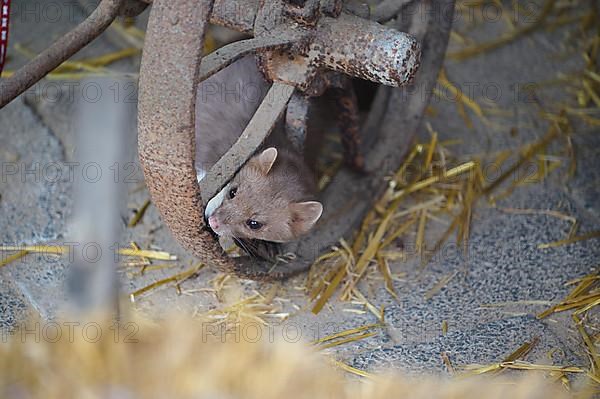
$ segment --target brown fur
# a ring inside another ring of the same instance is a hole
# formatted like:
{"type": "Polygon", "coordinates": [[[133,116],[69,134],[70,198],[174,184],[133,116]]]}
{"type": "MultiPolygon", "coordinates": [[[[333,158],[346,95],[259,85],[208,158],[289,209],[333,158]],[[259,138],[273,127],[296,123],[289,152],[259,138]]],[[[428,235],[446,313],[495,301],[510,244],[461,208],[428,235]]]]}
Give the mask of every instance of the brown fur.
{"type": "Polygon", "coordinates": [[[237,140],[267,93],[269,85],[258,70],[254,57],[249,56],[241,59],[202,82],[197,89],[195,114],[196,124],[196,157],[195,161],[196,169],[207,170],[215,164],[237,140]]]}
{"type": "MultiPolygon", "coordinates": [[[[245,239],[256,239],[277,242],[285,242],[295,240],[312,228],[322,211],[322,205],[313,201],[305,203],[314,198],[316,192],[314,177],[301,156],[285,150],[285,144],[279,127],[268,140],[268,144],[277,147],[278,151],[262,152],[250,159],[230,184],[229,188],[236,187],[238,192],[234,199],[230,199],[226,190],[223,202],[219,207],[219,200],[214,201],[215,208],[210,206],[206,216],[211,216],[208,222],[217,234],[245,239]],[[259,230],[251,230],[246,223],[250,218],[264,224],[259,230]]],[[[257,68],[253,57],[249,56],[238,61],[198,85],[196,105],[196,167],[200,179],[236,141],[251,118],[267,90],[268,85],[257,68]]]]}
{"type": "Polygon", "coordinates": [[[222,204],[211,217],[216,218],[219,227],[216,232],[221,235],[278,242],[291,241],[308,232],[321,215],[322,207],[319,203],[310,200],[314,198],[315,190],[314,179],[300,156],[286,151],[275,152],[275,159],[272,158],[273,147],[250,159],[229,185],[229,189],[238,189],[233,200],[226,194],[222,204]],[[250,219],[260,222],[263,226],[257,230],[251,230],[246,223],[250,219]],[[271,157],[265,154],[271,152],[271,157]]]}

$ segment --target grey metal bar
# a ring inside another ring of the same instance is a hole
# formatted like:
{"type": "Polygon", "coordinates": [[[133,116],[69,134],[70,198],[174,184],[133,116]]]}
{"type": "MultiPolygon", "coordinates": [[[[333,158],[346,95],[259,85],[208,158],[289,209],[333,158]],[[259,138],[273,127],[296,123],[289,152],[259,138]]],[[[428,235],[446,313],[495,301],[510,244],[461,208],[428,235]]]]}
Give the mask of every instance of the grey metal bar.
{"type": "Polygon", "coordinates": [[[10,78],[0,79],[0,109],[25,91],[51,71],[97,37],[109,26],[119,13],[124,0],[102,0],[93,13],[76,27],[58,40],[28,63],[15,72],[10,78]]]}

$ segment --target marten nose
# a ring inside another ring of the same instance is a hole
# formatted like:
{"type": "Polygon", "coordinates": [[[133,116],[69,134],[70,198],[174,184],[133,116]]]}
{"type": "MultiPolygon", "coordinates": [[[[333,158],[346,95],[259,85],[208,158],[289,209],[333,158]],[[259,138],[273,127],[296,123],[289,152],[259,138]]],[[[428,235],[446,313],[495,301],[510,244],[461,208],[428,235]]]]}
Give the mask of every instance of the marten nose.
{"type": "Polygon", "coordinates": [[[208,218],[208,222],[210,226],[213,230],[215,230],[219,228],[219,223],[217,217],[214,215],[213,215],[208,218]]]}

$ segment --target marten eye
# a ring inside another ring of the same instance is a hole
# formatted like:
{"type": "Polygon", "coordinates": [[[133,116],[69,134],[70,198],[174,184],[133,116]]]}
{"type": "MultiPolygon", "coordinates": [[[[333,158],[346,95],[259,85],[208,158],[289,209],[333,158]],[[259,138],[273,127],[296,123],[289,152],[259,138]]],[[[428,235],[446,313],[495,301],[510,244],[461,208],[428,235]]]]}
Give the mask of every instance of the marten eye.
{"type": "Polygon", "coordinates": [[[232,199],[234,198],[237,192],[237,187],[233,187],[235,188],[230,189],[229,193],[227,194],[229,194],[229,198],[232,199]]]}
{"type": "Polygon", "coordinates": [[[261,228],[263,226],[261,223],[251,219],[248,219],[246,222],[247,226],[251,229],[253,230],[257,230],[261,228]]]}

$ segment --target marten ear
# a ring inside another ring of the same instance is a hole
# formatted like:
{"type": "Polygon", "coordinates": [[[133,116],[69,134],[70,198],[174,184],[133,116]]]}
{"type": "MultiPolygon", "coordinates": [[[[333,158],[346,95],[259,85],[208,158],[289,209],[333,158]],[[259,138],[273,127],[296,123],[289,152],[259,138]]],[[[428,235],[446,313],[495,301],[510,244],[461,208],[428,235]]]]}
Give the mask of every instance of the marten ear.
{"type": "Polygon", "coordinates": [[[322,214],[323,208],[322,204],[316,201],[307,201],[309,202],[293,203],[289,206],[292,214],[291,229],[295,235],[300,235],[304,234],[310,230],[318,220],[322,214]]]}
{"type": "Polygon", "coordinates": [[[274,163],[277,157],[277,151],[275,147],[271,147],[264,150],[258,157],[258,166],[260,170],[264,175],[268,174],[274,163]]]}

